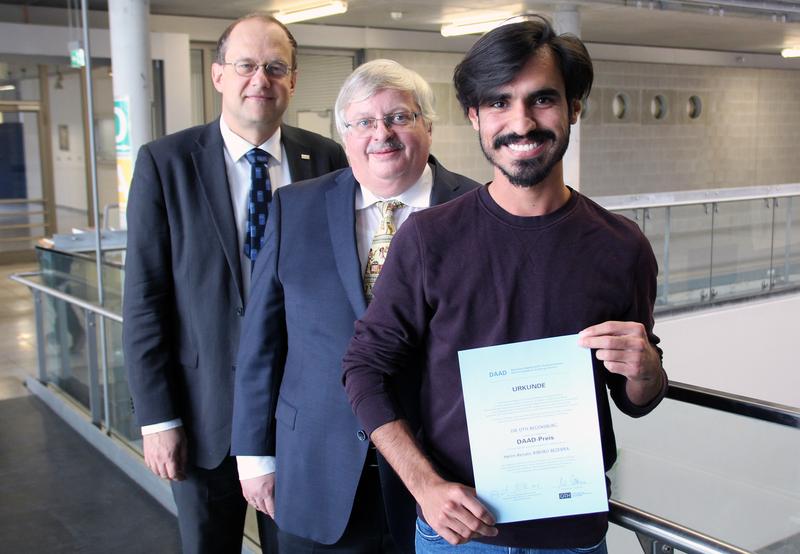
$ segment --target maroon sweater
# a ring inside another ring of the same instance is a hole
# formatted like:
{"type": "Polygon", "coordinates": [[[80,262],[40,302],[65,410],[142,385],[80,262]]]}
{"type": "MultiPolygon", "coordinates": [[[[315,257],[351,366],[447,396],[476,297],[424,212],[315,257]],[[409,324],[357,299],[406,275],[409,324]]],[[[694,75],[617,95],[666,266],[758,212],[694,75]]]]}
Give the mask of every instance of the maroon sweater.
{"type": "MultiPolygon", "coordinates": [[[[515,217],[497,206],[484,186],[446,204],[413,214],[394,238],[368,310],[356,324],[355,334],[344,359],[344,382],[352,407],[368,434],[385,423],[402,418],[409,420],[422,446],[444,478],[474,486],[474,482],[457,354],[461,350],[577,333],[588,326],[610,320],[642,322],[654,345],[660,340],[652,334],[657,265],[649,243],[633,222],[611,213],[573,190],[567,203],[555,212],[539,217],[515,217]]],[[[499,535],[483,542],[520,547],[555,548],[584,547],[599,543],[607,529],[607,513],[600,513],[498,525],[499,535]]],[[[620,411],[635,417],[648,413],[660,402],[667,387],[647,406],[632,405],[625,392],[625,378],[608,372],[593,356],[596,393],[605,467],[608,471],[617,457],[606,386],[620,411]]]]}

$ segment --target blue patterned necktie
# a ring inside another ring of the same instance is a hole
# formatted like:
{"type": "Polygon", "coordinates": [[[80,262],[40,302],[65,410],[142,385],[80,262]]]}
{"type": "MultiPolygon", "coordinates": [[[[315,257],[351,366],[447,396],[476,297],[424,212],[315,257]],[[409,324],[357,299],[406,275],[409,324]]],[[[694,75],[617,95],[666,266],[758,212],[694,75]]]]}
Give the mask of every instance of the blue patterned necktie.
{"type": "Polygon", "coordinates": [[[244,242],[244,253],[251,261],[251,269],[254,264],[257,256],[264,244],[264,234],[269,204],[272,197],[268,165],[270,154],[258,148],[254,148],[245,154],[245,158],[251,165],[251,187],[248,208],[248,222],[244,242]]]}

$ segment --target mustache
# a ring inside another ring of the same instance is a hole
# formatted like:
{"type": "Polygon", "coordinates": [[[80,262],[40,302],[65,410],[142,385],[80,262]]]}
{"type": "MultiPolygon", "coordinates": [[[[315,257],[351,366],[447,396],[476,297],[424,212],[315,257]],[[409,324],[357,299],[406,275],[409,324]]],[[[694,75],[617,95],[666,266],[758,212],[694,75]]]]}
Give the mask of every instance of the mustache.
{"type": "Polygon", "coordinates": [[[537,129],[529,132],[522,136],[515,133],[511,133],[499,136],[494,139],[493,144],[493,149],[499,149],[500,147],[524,140],[528,140],[532,142],[542,142],[546,140],[556,141],[556,135],[551,131],[543,129],[537,129]]]}
{"type": "Polygon", "coordinates": [[[395,137],[392,137],[385,141],[381,142],[371,142],[367,148],[367,152],[368,154],[384,150],[392,149],[397,150],[401,150],[405,148],[405,145],[395,137]]]}

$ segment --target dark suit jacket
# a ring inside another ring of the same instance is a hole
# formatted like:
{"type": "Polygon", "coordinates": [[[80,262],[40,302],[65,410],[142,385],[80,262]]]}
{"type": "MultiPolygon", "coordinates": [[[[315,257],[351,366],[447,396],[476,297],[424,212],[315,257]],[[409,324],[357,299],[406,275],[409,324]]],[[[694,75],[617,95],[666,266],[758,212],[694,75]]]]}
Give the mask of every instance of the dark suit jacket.
{"type": "MultiPolygon", "coordinates": [[[[233,390],[233,370],[244,306],[239,246],[225,167],[222,137],[218,121],[192,128],[162,138],[142,147],[137,158],[127,209],[128,231],[124,289],[123,332],[124,355],[138,424],[146,425],[181,417],[188,436],[190,460],[201,468],[217,467],[229,451],[233,390]]],[[[348,165],[340,145],[319,135],[283,125],[282,140],[293,180],[313,178],[348,165]]]]}
{"type": "MultiPolygon", "coordinates": [[[[326,544],[336,543],[346,528],[369,445],[347,401],[341,382],[341,361],[353,332],[354,323],[366,309],[355,231],[355,195],[358,184],[349,168],[280,190],[274,197],[267,228],[268,246],[260,253],[254,272],[251,299],[244,322],[236,374],[232,447],[232,455],[276,455],[276,519],[281,530],[326,544]]],[[[388,519],[395,539],[413,551],[414,501],[385,461],[378,459],[388,519]]],[[[431,157],[434,179],[431,204],[443,203],[478,186],[477,182],[449,172],[431,157]]]]}

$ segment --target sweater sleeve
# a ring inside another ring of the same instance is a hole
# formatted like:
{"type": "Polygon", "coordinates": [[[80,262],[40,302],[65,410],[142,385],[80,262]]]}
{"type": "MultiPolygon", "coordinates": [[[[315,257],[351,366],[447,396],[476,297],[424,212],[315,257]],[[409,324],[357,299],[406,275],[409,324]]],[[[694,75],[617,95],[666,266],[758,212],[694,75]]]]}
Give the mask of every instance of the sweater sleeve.
{"type": "MultiPolygon", "coordinates": [[[[657,278],[658,268],[656,260],[648,240],[642,235],[637,261],[633,268],[631,295],[631,303],[627,313],[623,315],[623,321],[635,321],[644,325],[650,342],[656,349],[663,361],[663,352],[659,346],[660,338],[653,333],[654,323],[653,309],[657,291],[657,278]]],[[[626,393],[624,377],[607,372],[607,380],[612,398],[619,409],[624,413],[632,417],[640,417],[649,413],[659,404],[666,394],[668,386],[668,378],[662,366],[662,387],[660,391],[648,404],[640,406],[631,402],[626,393]]]]}
{"type": "Polygon", "coordinates": [[[374,297],[364,315],[355,323],[355,332],[343,360],[343,382],[352,408],[368,435],[380,426],[403,417],[391,384],[390,376],[420,369],[410,361],[418,358],[428,323],[428,309],[424,288],[424,261],[420,246],[416,218],[412,215],[404,224],[392,240],[389,253],[373,291],[374,297]]]}

